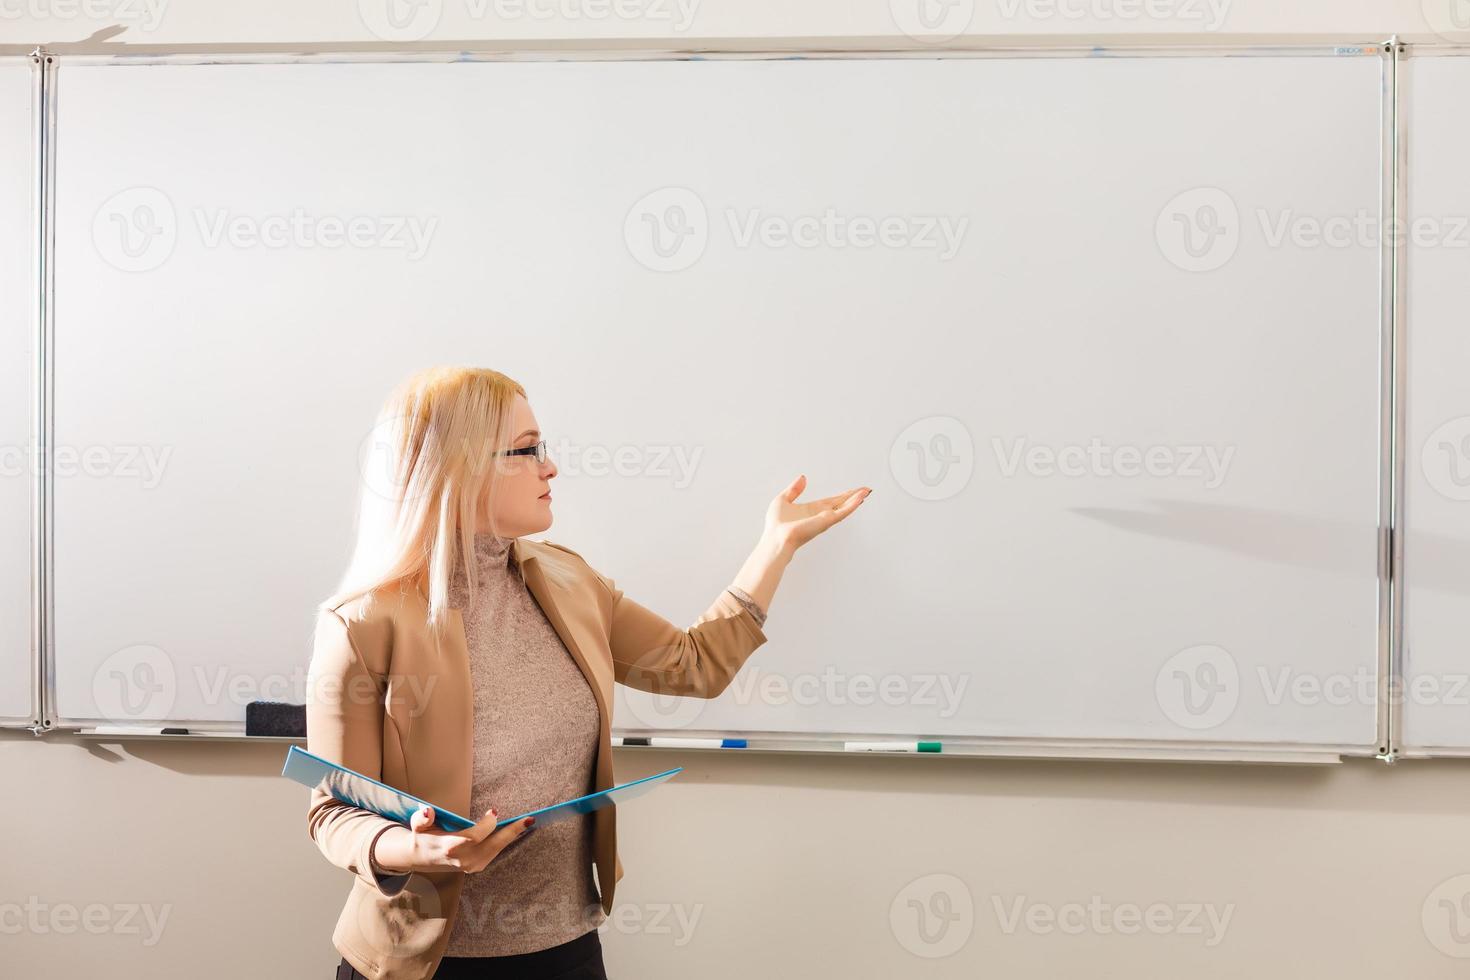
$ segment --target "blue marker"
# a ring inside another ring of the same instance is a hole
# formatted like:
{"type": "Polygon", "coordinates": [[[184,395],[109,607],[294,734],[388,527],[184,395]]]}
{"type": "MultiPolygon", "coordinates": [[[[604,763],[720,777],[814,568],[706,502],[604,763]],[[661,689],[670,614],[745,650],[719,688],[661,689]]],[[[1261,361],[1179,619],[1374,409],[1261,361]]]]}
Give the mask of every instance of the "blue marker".
{"type": "Polygon", "coordinates": [[[748,747],[747,740],[742,738],[696,738],[674,737],[614,737],[610,740],[614,746],[639,746],[685,748],[730,748],[743,749],[748,747]]]}

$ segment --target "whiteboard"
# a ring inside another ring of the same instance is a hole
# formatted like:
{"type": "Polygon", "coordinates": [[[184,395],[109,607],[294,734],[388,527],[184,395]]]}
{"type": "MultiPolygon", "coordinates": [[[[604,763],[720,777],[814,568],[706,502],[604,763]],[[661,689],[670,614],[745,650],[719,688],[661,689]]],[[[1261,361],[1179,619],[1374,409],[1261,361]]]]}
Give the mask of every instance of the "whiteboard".
{"type": "Polygon", "coordinates": [[[39,706],[35,704],[35,663],[31,638],[32,483],[35,470],[31,464],[34,351],[31,326],[31,305],[35,294],[32,264],[31,179],[31,67],[28,58],[0,58],[0,161],[0,317],[0,556],[0,727],[39,725],[39,706]]]}
{"type": "Polygon", "coordinates": [[[1414,222],[1406,239],[1406,375],[1405,426],[1404,651],[1401,741],[1408,752],[1470,750],[1470,533],[1470,386],[1470,333],[1465,326],[1470,306],[1470,189],[1464,178],[1470,163],[1470,136],[1463,125],[1463,104],[1470,91],[1470,56],[1415,58],[1409,63],[1404,99],[1407,128],[1407,210],[1414,222]]]}
{"type": "Polygon", "coordinates": [[[877,489],[857,517],[800,552],[772,605],[765,644],[726,693],[707,703],[620,692],[612,722],[620,731],[907,735],[952,738],[1375,747],[1380,260],[1373,246],[1325,247],[1296,233],[1301,217],[1379,213],[1380,65],[1375,57],[1135,58],[74,66],[62,69],[56,424],[62,441],[153,450],[154,470],[65,481],[56,500],[56,652],[62,716],[237,726],[251,697],[296,697],[309,656],[313,604],[332,589],[349,553],[358,453],[383,395],[411,369],[455,361],[499,368],[524,383],[560,468],[551,540],[573,547],[639,602],[687,625],[720,593],[755,542],[770,497],[802,471],[817,495],[867,483],[877,489]],[[328,230],[366,217],[355,246],[328,230]]]}

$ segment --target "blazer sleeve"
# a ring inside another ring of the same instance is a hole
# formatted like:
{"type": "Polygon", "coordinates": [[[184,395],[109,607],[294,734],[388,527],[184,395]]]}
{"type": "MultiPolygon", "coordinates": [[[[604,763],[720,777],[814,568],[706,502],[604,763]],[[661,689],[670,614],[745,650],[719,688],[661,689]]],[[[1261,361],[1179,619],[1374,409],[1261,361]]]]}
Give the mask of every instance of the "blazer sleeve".
{"type": "Polygon", "coordinates": [[[768,640],[757,617],[727,590],[723,591],[689,629],[682,629],[627,596],[612,579],[594,571],[600,583],[611,597],[612,610],[609,638],[616,682],[653,693],[711,699],[722,693],[753,652],[768,640]]]}
{"type": "MultiPolygon", "coordinates": [[[[385,681],[382,673],[371,670],[353,640],[348,624],[337,612],[319,609],[307,687],[307,751],[380,780],[384,712],[385,681]]],[[[412,874],[380,875],[371,860],[373,844],[382,833],[401,824],[365,809],[339,801],[318,787],[310,790],[307,824],[309,835],[329,862],[353,873],[388,898],[403,890],[412,874]]]]}

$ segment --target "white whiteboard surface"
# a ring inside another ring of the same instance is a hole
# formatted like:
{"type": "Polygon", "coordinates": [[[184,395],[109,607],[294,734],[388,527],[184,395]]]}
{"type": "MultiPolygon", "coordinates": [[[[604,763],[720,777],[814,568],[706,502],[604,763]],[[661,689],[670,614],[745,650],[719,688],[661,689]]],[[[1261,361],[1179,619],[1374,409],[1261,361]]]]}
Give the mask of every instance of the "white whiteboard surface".
{"type": "Polygon", "coordinates": [[[33,456],[29,451],[31,440],[34,356],[31,323],[32,301],[35,295],[32,261],[31,181],[31,67],[28,59],[4,58],[0,60],[0,230],[0,388],[0,536],[0,726],[28,727],[39,723],[39,706],[34,703],[34,661],[31,638],[31,547],[33,456]]]}
{"type": "Polygon", "coordinates": [[[1470,135],[1464,124],[1464,104],[1470,96],[1470,56],[1415,58],[1408,64],[1405,113],[1408,130],[1407,211],[1414,221],[1409,230],[1406,272],[1407,355],[1404,645],[1402,743],[1410,752],[1470,750],[1470,312],[1470,135]]]}
{"type": "Polygon", "coordinates": [[[446,361],[495,367],[524,382],[560,467],[551,539],[575,548],[637,600],[686,625],[726,586],[757,537],[769,497],[803,471],[815,496],[866,483],[877,490],[856,518],[800,553],[769,612],[768,642],[718,701],[667,703],[623,692],[612,719],[617,729],[1374,747],[1379,459],[1379,262],[1372,242],[1332,248],[1277,234],[1283,220],[1378,212],[1380,81],[1377,58],[1287,57],[73,67],[62,69],[56,419],[60,441],[169,451],[160,480],[103,475],[63,481],[56,502],[56,652],[62,718],[238,724],[251,697],[291,697],[305,675],[314,603],[330,591],[349,552],[357,453],[384,393],[411,369],[446,361]],[[368,217],[360,247],[323,245],[324,220],[368,217]],[[300,213],[305,234],[268,221],[300,213]]]}

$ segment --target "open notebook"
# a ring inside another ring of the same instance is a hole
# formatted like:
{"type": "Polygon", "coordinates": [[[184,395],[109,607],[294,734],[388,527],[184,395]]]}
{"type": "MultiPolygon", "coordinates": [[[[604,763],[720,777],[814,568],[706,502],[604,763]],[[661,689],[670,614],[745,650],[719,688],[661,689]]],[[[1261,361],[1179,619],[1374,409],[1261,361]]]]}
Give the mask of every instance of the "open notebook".
{"type": "MultiPolygon", "coordinates": [[[[441,830],[458,831],[472,827],[475,821],[385,784],[377,780],[329,761],[293,745],[289,749],[282,775],[311,788],[320,788],[339,800],[406,824],[414,812],[425,805],[435,811],[435,827],[441,830]]],[[[497,821],[497,829],[530,816],[535,816],[539,827],[641,796],[680,772],[683,766],[612,787],[595,793],[528,811],[497,821]]]]}

